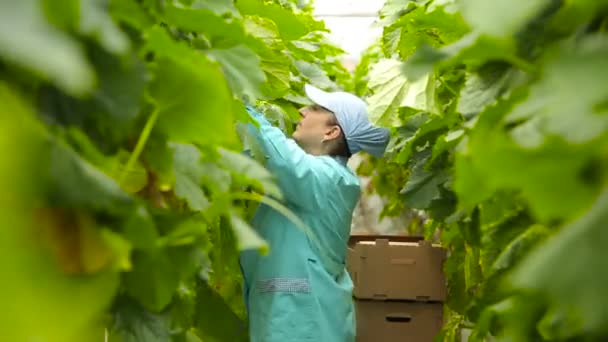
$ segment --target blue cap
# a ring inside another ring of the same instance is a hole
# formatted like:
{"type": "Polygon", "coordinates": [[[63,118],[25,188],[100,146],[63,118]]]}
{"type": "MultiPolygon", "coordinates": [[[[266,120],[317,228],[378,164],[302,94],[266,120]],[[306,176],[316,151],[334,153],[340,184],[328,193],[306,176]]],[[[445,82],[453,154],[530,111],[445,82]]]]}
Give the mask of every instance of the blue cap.
{"type": "Polygon", "coordinates": [[[366,104],[363,100],[350,93],[342,92],[326,92],[306,83],[305,88],[306,95],[312,102],[329,110],[334,113],[338,122],[344,133],[349,150],[353,154],[361,151],[365,151],[376,157],[382,156],[388,143],[390,137],[390,133],[389,129],[373,126],[369,120],[366,104]]]}

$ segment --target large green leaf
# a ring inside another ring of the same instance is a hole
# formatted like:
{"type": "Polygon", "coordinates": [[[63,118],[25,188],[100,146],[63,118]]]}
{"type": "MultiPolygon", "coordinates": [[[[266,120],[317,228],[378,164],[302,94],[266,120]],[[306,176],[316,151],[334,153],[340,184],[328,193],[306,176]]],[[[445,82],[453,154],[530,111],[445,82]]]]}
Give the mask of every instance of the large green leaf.
{"type": "Polygon", "coordinates": [[[505,248],[492,265],[490,274],[508,269],[516,265],[519,260],[522,260],[526,253],[530,251],[534,247],[545,239],[550,233],[549,229],[541,225],[534,225],[525,231],[516,238],[505,248]]]}
{"type": "Polygon", "coordinates": [[[70,229],[41,215],[41,211],[32,209],[46,204],[45,200],[39,197],[41,189],[45,185],[40,174],[49,171],[40,159],[50,151],[41,148],[45,142],[41,138],[40,123],[36,119],[31,107],[4,82],[0,82],[0,176],[0,185],[3,190],[0,194],[0,213],[3,221],[0,231],[0,269],[7,274],[0,283],[0,299],[4,306],[0,313],[0,327],[3,339],[9,341],[23,341],[39,339],[58,342],[73,342],[103,339],[102,315],[109,307],[119,285],[119,273],[111,271],[105,271],[90,275],[70,275],[59,269],[58,254],[67,250],[52,251],[53,247],[45,243],[52,233],[47,229],[53,226],[58,230],[57,239],[70,239],[76,236],[69,234],[70,229]],[[19,146],[18,152],[14,146],[19,146]]]}
{"type": "Polygon", "coordinates": [[[130,215],[124,224],[123,229],[125,238],[128,239],[135,248],[148,249],[154,249],[156,246],[156,242],[158,235],[155,224],[151,216],[148,212],[145,207],[140,206],[130,215]]]}
{"type": "Polygon", "coordinates": [[[109,333],[108,342],[139,342],[143,341],[150,342],[172,342],[169,332],[169,324],[166,318],[161,315],[155,314],[147,310],[139,304],[127,297],[124,297],[119,299],[116,311],[114,314],[114,319],[113,326],[109,333]]]}
{"type": "Polygon", "coordinates": [[[464,274],[465,286],[466,290],[472,290],[479,285],[483,278],[479,256],[480,249],[466,245],[465,250],[466,252],[464,260],[464,274]]]}
{"type": "Polygon", "coordinates": [[[405,0],[386,0],[383,6],[378,13],[381,20],[379,24],[383,26],[390,26],[396,22],[400,18],[418,7],[416,4],[419,1],[405,0]]]}
{"type": "Polygon", "coordinates": [[[125,274],[124,279],[127,293],[138,301],[142,305],[149,310],[155,312],[159,312],[169,304],[179,283],[179,277],[178,266],[172,263],[167,254],[163,253],[166,250],[157,250],[153,251],[136,251],[132,256],[133,269],[125,274]]]}
{"type": "Polygon", "coordinates": [[[50,159],[48,169],[51,184],[49,189],[51,197],[55,202],[74,208],[91,208],[112,211],[120,211],[133,202],[132,198],[125,192],[121,188],[115,180],[85,160],[74,151],[63,143],[52,138],[48,153],[50,159]]]}
{"type": "Polygon", "coordinates": [[[230,15],[238,17],[240,15],[238,11],[234,5],[234,0],[192,0],[190,5],[194,8],[203,8],[208,9],[212,11],[216,14],[222,16],[230,15]]]}
{"type": "Polygon", "coordinates": [[[429,12],[425,6],[420,6],[404,15],[392,25],[385,28],[385,32],[384,36],[392,41],[393,48],[391,49],[385,44],[385,54],[390,55],[396,51],[398,51],[401,58],[406,59],[417,49],[423,44],[438,47],[454,42],[463,36],[469,30],[458,12],[451,13],[447,13],[442,5],[434,8],[429,12]]]}
{"type": "Polygon", "coordinates": [[[411,173],[406,184],[401,191],[404,197],[404,202],[410,207],[420,209],[424,209],[428,208],[432,201],[441,198],[440,188],[450,179],[448,172],[443,170],[437,171],[431,171],[425,170],[425,166],[430,156],[429,150],[419,156],[414,160],[414,164],[411,169],[411,173]]]}
{"type": "Polygon", "coordinates": [[[245,178],[254,182],[247,182],[252,185],[256,185],[256,181],[261,186],[260,190],[264,191],[268,195],[278,199],[282,199],[282,194],[280,188],[276,185],[274,176],[260,164],[254,160],[242,154],[224,149],[219,149],[221,158],[219,162],[232,172],[235,177],[245,178]]]}
{"type": "Polygon", "coordinates": [[[370,72],[370,80],[368,85],[373,95],[368,98],[370,116],[370,120],[375,124],[388,127],[399,126],[401,121],[397,115],[397,109],[400,107],[406,107],[417,111],[436,112],[432,77],[428,75],[412,82],[402,73],[402,62],[389,59],[385,59],[374,65],[370,72]]]}
{"type": "Polygon", "coordinates": [[[247,324],[239,318],[218,294],[206,283],[200,282],[196,289],[196,299],[194,319],[194,324],[198,335],[202,337],[204,341],[226,341],[243,342],[248,341],[248,337],[247,324]]]}
{"type": "MultiPolygon", "coordinates": [[[[137,0],[109,0],[109,10],[115,20],[127,23],[137,29],[143,30],[153,25],[154,23],[152,18],[138,2],[137,0]]],[[[50,2],[53,0],[47,0],[50,2]]]]}
{"type": "Polygon", "coordinates": [[[239,251],[247,250],[252,249],[257,249],[262,254],[267,254],[269,249],[268,245],[256,232],[253,228],[236,213],[232,212],[230,215],[230,220],[233,231],[234,231],[237,242],[237,247],[239,251]]]}
{"type": "Polygon", "coordinates": [[[608,321],[608,306],[603,295],[608,284],[608,277],[602,272],[597,271],[608,269],[608,258],[604,257],[605,247],[608,242],[608,230],[605,229],[608,218],[608,190],[604,189],[590,209],[582,216],[564,227],[558,234],[536,249],[522,261],[521,265],[513,276],[514,284],[520,288],[527,289],[536,289],[549,295],[553,300],[552,304],[562,310],[574,311],[577,315],[583,318],[583,326],[586,331],[600,332],[605,333],[608,321]]]}
{"type": "Polygon", "coordinates": [[[79,0],[71,0],[58,2],[50,0],[41,0],[40,3],[48,21],[54,25],[64,30],[76,30],[79,20],[81,6],[79,0]]]}
{"type": "Polygon", "coordinates": [[[107,4],[107,0],[84,0],[80,2],[80,17],[78,31],[82,34],[96,39],[102,47],[108,51],[115,54],[122,54],[127,52],[130,47],[130,41],[126,35],[121,31],[119,27],[112,19],[106,8],[107,4]]]}
{"type": "MultiPolygon", "coordinates": [[[[451,144],[455,144],[455,141],[447,142],[442,146],[441,140],[437,136],[459,122],[460,118],[455,112],[447,113],[443,116],[430,114],[423,112],[409,116],[405,120],[405,124],[397,129],[395,135],[386,150],[395,155],[393,161],[402,164],[406,164],[409,160],[416,147],[422,147],[437,142],[433,147],[433,154],[429,162],[431,163],[438,157],[439,149],[446,148],[451,144]]],[[[460,139],[456,133],[455,140],[460,139]]]]}
{"type": "Polygon", "coordinates": [[[210,144],[224,142],[234,142],[236,137],[231,124],[232,114],[232,98],[225,81],[219,69],[202,58],[200,63],[193,64],[165,58],[161,58],[152,68],[154,77],[148,88],[148,95],[156,107],[158,118],[157,128],[167,134],[170,140],[187,143],[210,144]]]}
{"type": "Polygon", "coordinates": [[[296,60],[295,64],[300,73],[308,80],[308,82],[320,88],[326,89],[332,91],[337,90],[337,86],[328,76],[326,71],[316,64],[300,60],[296,60]]]}
{"type": "MultiPolygon", "coordinates": [[[[554,218],[568,218],[581,213],[581,211],[588,207],[598,192],[597,185],[580,176],[590,161],[598,152],[599,146],[582,146],[570,145],[561,139],[549,139],[536,149],[525,149],[517,145],[505,132],[500,130],[500,120],[511,108],[508,101],[500,101],[495,105],[487,108],[481,115],[475,129],[471,134],[467,145],[456,158],[456,174],[454,187],[459,196],[460,204],[467,207],[476,203],[498,189],[516,189],[520,191],[537,217],[542,220],[554,218]]],[[[512,98],[522,98],[518,96],[512,98]]]]}
{"type": "MultiPolygon", "coordinates": [[[[101,171],[118,182],[120,177],[125,171],[125,165],[130,155],[125,151],[121,151],[113,156],[107,156],[101,153],[95,145],[90,139],[82,130],[73,127],[67,130],[67,139],[74,148],[84,159],[92,164],[101,171]]],[[[146,170],[141,163],[135,163],[126,174],[120,185],[123,190],[131,194],[139,191],[148,184],[148,179],[146,170]]]]}
{"type": "Polygon", "coordinates": [[[218,49],[206,51],[206,54],[217,60],[220,64],[223,72],[233,92],[237,97],[245,100],[245,102],[254,103],[261,95],[261,86],[266,80],[265,76],[260,67],[260,58],[246,46],[239,45],[228,49],[218,49]]]}
{"type": "Polygon", "coordinates": [[[506,37],[514,34],[520,30],[544,8],[549,4],[550,0],[538,0],[534,1],[522,0],[496,0],[492,1],[480,0],[466,0],[462,2],[462,11],[463,15],[469,24],[479,31],[493,36],[502,37],[506,37]]]}
{"type": "Polygon", "coordinates": [[[0,56],[6,61],[33,71],[71,94],[82,95],[91,91],[95,83],[95,74],[86,58],[81,46],[78,42],[48,23],[45,19],[39,2],[35,0],[25,0],[21,1],[0,1],[0,56]]]}
{"type": "Polygon", "coordinates": [[[545,67],[543,78],[531,88],[528,98],[516,107],[505,120],[511,123],[528,120],[513,131],[513,136],[520,145],[528,147],[534,147],[543,142],[542,136],[549,135],[559,135],[569,142],[575,144],[589,142],[605,134],[608,128],[608,108],[605,104],[608,97],[608,86],[605,81],[608,77],[608,38],[600,36],[591,36],[584,40],[576,48],[564,47],[556,57],[548,62],[545,67]],[[539,139],[528,139],[530,132],[538,131],[539,139]]]}
{"type": "Polygon", "coordinates": [[[246,32],[252,39],[248,41],[248,46],[254,50],[256,54],[260,57],[262,69],[266,77],[266,81],[262,86],[262,92],[266,98],[276,98],[284,96],[290,88],[290,81],[291,77],[290,70],[292,63],[289,58],[285,58],[284,51],[286,47],[279,35],[278,30],[274,22],[266,18],[255,16],[247,16],[244,20],[244,27],[246,32]]]}
{"type": "Polygon", "coordinates": [[[271,60],[267,59],[263,59],[262,64],[262,70],[264,71],[267,81],[266,83],[262,85],[262,92],[265,97],[272,99],[285,96],[290,89],[290,81],[291,77],[290,70],[290,62],[283,58],[281,59],[277,59],[271,60]]]}
{"type": "Polygon", "coordinates": [[[112,119],[125,126],[135,118],[140,112],[147,73],[144,63],[133,54],[120,59],[98,49],[92,52],[91,61],[94,62],[99,74],[99,87],[93,92],[93,98],[96,103],[107,112],[112,119]]]}
{"type": "Polygon", "coordinates": [[[201,162],[201,153],[194,145],[173,143],[174,159],[173,161],[175,178],[175,194],[186,201],[191,209],[197,211],[203,211],[209,207],[209,201],[206,196],[201,187],[201,180],[205,173],[204,169],[201,162]]]}
{"type": "Polygon", "coordinates": [[[474,73],[467,74],[466,82],[461,91],[457,109],[464,117],[468,119],[476,115],[480,112],[488,105],[495,103],[498,97],[508,90],[515,71],[501,62],[496,64],[488,64],[478,70],[474,73]]]}
{"type": "Polygon", "coordinates": [[[241,43],[245,40],[245,35],[241,21],[236,18],[226,18],[217,14],[208,6],[202,6],[188,7],[179,5],[173,4],[168,4],[162,9],[161,16],[166,22],[184,30],[197,32],[202,34],[206,37],[211,40],[212,45],[231,46],[241,43]]]}
{"type": "Polygon", "coordinates": [[[256,15],[265,17],[275,22],[279,33],[283,40],[288,41],[294,40],[306,35],[309,31],[323,29],[323,24],[314,20],[312,17],[304,15],[298,15],[290,11],[278,4],[272,3],[267,3],[260,0],[239,0],[236,5],[240,12],[244,15],[256,15]]]}
{"type": "Polygon", "coordinates": [[[516,47],[514,40],[508,38],[502,39],[489,37],[476,32],[472,32],[467,34],[457,41],[453,43],[437,49],[426,45],[421,46],[404,64],[404,73],[409,77],[413,79],[417,79],[425,75],[434,68],[445,69],[463,63],[476,67],[484,64],[489,61],[506,61],[515,65],[521,69],[528,71],[531,67],[526,63],[517,57],[515,53],[516,47]]]}

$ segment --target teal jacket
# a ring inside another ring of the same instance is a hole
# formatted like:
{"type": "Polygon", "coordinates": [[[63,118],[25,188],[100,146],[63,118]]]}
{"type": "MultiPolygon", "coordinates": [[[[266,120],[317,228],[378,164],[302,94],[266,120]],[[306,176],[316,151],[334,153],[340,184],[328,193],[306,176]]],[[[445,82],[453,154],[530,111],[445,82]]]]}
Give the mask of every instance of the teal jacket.
{"type": "Polygon", "coordinates": [[[249,114],[261,124],[255,133],[266,155],[266,166],[273,174],[284,195],[284,202],[310,229],[305,231],[268,206],[260,205],[251,224],[269,244],[270,252],[263,256],[253,250],[243,251],[239,257],[244,278],[244,292],[249,318],[250,340],[254,342],[296,342],[303,341],[326,342],[352,342],[355,337],[355,321],[352,297],[352,282],[345,268],[345,262],[352,214],[360,195],[360,185],[357,177],[346,165],[346,160],[325,156],[314,156],[308,154],[252,108],[248,108],[249,114]]]}

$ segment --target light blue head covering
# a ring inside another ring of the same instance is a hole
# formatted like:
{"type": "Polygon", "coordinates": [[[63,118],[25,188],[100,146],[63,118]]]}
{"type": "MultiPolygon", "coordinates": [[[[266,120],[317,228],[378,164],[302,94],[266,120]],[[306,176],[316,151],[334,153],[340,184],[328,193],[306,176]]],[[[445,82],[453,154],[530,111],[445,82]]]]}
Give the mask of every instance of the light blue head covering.
{"type": "Polygon", "coordinates": [[[382,156],[388,143],[390,134],[389,129],[374,126],[370,123],[365,102],[359,98],[352,94],[344,92],[326,92],[311,85],[307,84],[305,88],[306,95],[316,104],[321,106],[331,111],[335,114],[337,120],[344,132],[347,144],[351,153],[354,154],[360,151],[365,151],[376,157],[382,156]]]}

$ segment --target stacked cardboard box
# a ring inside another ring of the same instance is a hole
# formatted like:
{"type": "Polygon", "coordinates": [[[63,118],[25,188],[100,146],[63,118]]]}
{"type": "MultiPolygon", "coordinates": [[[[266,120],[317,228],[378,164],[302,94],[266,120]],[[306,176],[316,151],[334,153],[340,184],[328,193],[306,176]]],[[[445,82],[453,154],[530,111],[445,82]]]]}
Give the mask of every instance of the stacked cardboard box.
{"type": "Polygon", "coordinates": [[[443,302],[446,297],[446,282],[441,268],[446,257],[446,251],[439,246],[415,237],[361,236],[351,238],[348,259],[348,269],[354,284],[354,294],[356,306],[357,326],[357,342],[377,341],[390,342],[396,341],[430,342],[439,331],[443,323],[443,302]]]}

